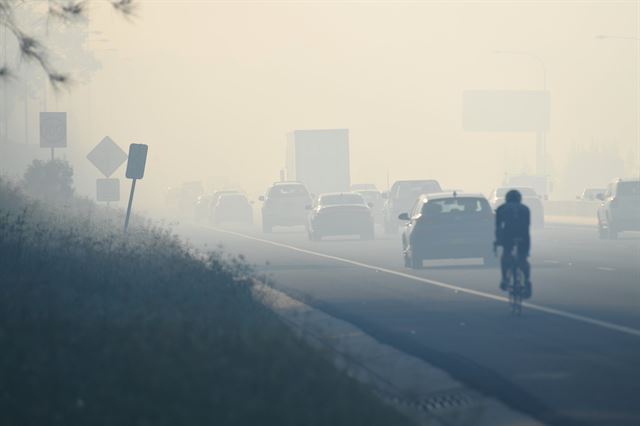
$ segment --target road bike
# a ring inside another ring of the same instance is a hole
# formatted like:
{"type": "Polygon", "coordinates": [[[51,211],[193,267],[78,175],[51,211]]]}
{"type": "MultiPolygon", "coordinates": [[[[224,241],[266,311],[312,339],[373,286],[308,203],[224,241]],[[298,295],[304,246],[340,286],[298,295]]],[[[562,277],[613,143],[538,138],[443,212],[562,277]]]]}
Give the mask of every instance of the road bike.
{"type": "Polygon", "coordinates": [[[520,240],[515,239],[508,255],[507,283],[508,300],[511,314],[515,316],[522,316],[522,302],[526,293],[525,282],[525,276],[520,266],[520,262],[518,260],[517,252],[520,240]]]}

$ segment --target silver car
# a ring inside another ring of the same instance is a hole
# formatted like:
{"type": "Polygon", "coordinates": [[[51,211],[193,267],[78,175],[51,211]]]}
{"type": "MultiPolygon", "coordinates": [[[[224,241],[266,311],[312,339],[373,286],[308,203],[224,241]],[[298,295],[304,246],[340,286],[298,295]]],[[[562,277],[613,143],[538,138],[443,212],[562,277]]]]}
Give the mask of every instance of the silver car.
{"type": "Polygon", "coordinates": [[[626,180],[618,179],[608,185],[604,194],[599,194],[598,198],[601,202],[597,214],[599,237],[603,238],[616,239],[619,232],[633,230],[640,231],[640,180],[636,179],[626,180]]]}
{"type": "Polygon", "coordinates": [[[308,218],[307,227],[309,239],[314,240],[319,240],[326,236],[345,235],[358,235],[362,239],[374,239],[374,220],[370,206],[366,202],[362,195],[354,192],[346,192],[344,193],[328,193],[320,195],[315,206],[309,206],[311,211],[308,218]]]}

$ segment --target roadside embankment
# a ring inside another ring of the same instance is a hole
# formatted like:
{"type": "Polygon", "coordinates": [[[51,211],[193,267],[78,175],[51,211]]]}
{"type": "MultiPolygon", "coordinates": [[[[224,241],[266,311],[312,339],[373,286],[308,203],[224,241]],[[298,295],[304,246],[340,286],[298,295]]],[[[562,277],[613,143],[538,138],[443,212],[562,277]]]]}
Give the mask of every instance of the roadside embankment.
{"type": "Polygon", "coordinates": [[[30,200],[8,184],[0,181],[0,378],[0,424],[7,425],[335,425],[401,425],[409,423],[398,412],[380,402],[370,390],[337,370],[324,352],[314,349],[292,333],[282,320],[253,295],[251,273],[242,258],[231,258],[218,251],[203,257],[187,247],[169,231],[138,221],[127,237],[121,234],[121,212],[96,207],[90,201],[74,199],[54,207],[30,200]]]}

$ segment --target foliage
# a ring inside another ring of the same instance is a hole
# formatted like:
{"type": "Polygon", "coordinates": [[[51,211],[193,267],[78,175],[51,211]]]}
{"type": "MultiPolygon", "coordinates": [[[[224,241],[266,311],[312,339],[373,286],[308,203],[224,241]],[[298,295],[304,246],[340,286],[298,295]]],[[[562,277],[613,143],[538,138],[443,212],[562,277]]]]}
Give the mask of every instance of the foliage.
{"type": "Polygon", "coordinates": [[[50,201],[64,201],[70,199],[73,194],[73,170],[71,166],[67,161],[59,159],[54,159],[49,161],[34,160],[28,167],[24,175],[22,186],[27,193],[33,197],[50,201]]]}
{"type": "Polygon", "coordinates": [[[71,211],[29,201],[15,188],[0,181],[0,388],[0,425],[168,425],[403,425],[406,421],[380,403],[356,382],[338,373],[328,360],[293,336],[274,314],[253,298],[246,263],[218,252],[203,256],[186,247],[169,231],[138,222],[125,237],[120,231],[121,215],[86,201],[73,199],[71,211]]]}
{"type": "MultiPolygon", "coordinates": [[[[56,68],[52,63],[50,56],[50,51],[44,42],[31,34],[16,18],[16,11],[20,8],[30,7],[47,18],[51,18],[68,24],[80,21],[87,18],[88,0],[48,0],[44,2],[36,2],[36,7],[32,6],[33,2],[26,0],[0,0],[0,28],[5,27],[16,40],[22,59],[37,63],[47,76],[52,86],[56,88],[69,82],[69,76],[56,68]],[[43,11],[37,6],[47,5],[43,11]]],[[[130,17],[134,15],[137,4],[136,0],[104,0],[123,16],[130,17]]],[[[12,69],[6,64],[0,64],[0,78],[6,78],[12,76],[12,69]]]]}

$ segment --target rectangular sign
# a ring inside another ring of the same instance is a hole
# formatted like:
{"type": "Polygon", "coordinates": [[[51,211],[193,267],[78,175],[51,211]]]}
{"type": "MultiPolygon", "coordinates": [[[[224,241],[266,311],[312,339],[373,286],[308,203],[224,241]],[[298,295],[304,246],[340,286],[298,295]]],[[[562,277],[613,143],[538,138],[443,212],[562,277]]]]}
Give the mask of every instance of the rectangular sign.
{"type": "Polygon", "coordinates": [[[129,152],[126,173],[126,177],[130,179],[142,179],[144,175],[147,153],[148,149],[148,145],[142,144],[131,144],[129,148],[129,152]]]}
{"type": "Polygon", "coordinates": [[[549,128],[550,104],[549,91],[520,91],[498,90],[470,90],[463,93],[463,127],[465,131],[480,132],[546,132],[549,128]]]}
{"type": "Polygon", "coordinates": [[[116,202],[120,200],[120,184],[119,179],[102,178],[96,180],[96,197],[97,201],[106,202],[116,202]]]}
{"type": "Polygon", "coordinates": [[[67,146],[67,127],[66,112],[40,112],[39,119],[40,147],[45,148],[62,148],[67,146]]]}

